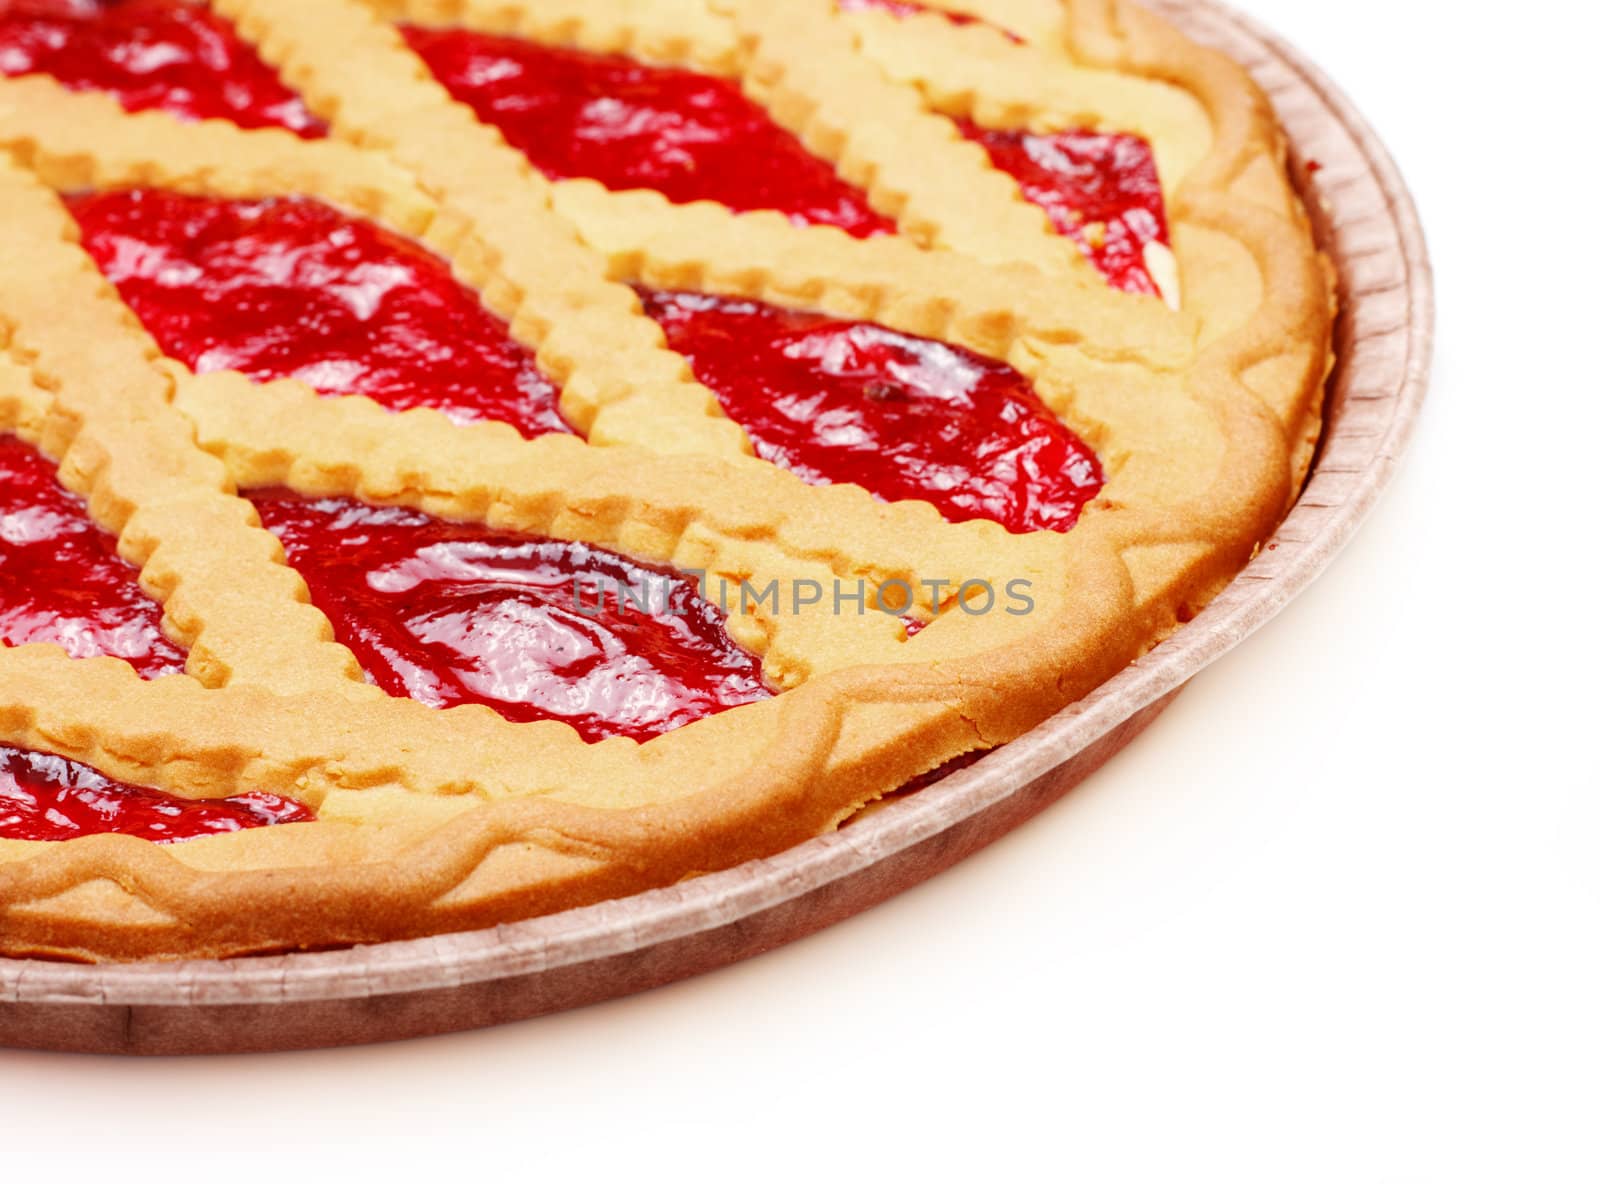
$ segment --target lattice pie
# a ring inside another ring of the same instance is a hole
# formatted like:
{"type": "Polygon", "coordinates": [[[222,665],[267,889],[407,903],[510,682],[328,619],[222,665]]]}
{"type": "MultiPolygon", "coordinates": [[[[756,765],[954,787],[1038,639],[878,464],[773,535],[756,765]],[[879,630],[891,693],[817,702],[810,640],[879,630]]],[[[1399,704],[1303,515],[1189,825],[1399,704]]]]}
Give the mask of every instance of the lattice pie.
{"type": "Polygon", "coordinates": [[[1315,447],[1330,351],[1331,281],[1287,178],[1281,134],[1243,70],[1120,0],[464,0],[0,0],[0,953],[93,959],[231,955],[411,937],[489,925],[647,889],[782,850],[1041,722],[1162,640],[1235,575],[1291,504],[1315,447]]]}

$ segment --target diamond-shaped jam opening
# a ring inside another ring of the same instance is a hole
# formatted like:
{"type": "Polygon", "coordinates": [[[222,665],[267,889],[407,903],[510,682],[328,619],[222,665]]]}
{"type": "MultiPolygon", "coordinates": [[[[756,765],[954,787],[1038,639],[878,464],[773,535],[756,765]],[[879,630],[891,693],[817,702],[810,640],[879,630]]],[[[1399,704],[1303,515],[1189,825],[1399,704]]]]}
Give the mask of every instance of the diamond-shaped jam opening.
{"type": "Polygon", "coordinates": [[[0,745],[0,839],[57,841],[104,833],[124,834],[164,843],[270,825],[313,820],[313,812],[296,801],[261,791],[212,801],[187,799],[152,789],[118,782],[90,767],[55,755],[0,745]]]}
{"type": "Polygon", "coordinates": [[[740,211],[771,209],[785,213],[798,224],[832,224],[858,237],[894,232],[894,223],[871,210],[864,193],[838,176],[830,164],[810,154],[794,135],[779,126],[732,81],[684,69],[648,65],[623,56],[594,54],[458,29],[404,28],[407,40],[451,94],[496,128],[542,172],[552,179],[591,178],[614,190],[654,189],[675,202],[710,200],[740,211]]]}
{"type": "Polygon", "coordinates": [[[224,20],[203,5],[174,0],[7,0],[0,4],[0,73],[13,76],[36,73],[49,74],[71,90],[92,90],[110,94],[129,112],[157,108],[186,119],[220,118],[246,128],[281,127],[307,138],[325,136],[326,128],[224,20]]]}
{"type": "Polygon", "coordinates": [[[235,369],[257,380],[300,379],[324,395],[365,395],[393,411],[432,406],[459,422],[487,419],[509,423],[528,436],[569,429],[557,410],[558,390],[538,369],[532,352],[511,338],[505,322],[483,307],[477,294],[454,278],[446,262],[409,240],[311,199],[235,200],[188,196],[157,189],[83,194],[67,201],[81,228],[83,245],[165,351],[199,372],[235,369]]]}
{"type": "Polygon", "coordinates": [[[1162,192],[1154,156],[1144,139],[1126,134],[1069,131],[1046,134],[981,128],[969,121],[957,121],[963,134],[984,147],[994,165],[1017,179],[1024,197],[1044,209],[1054,229],[1072,238],[1113,287],[1129,292],[1164,295],[1150,270],[1148,251],[1153,247],[1165,250],[1170,242],[1162,192]]]}
{"type": "Polygon", "coordinates": [[[756,302],[690,293],[645,290],[641,294],[647,312],[661,324],[672,347],[689,359],[697,377],[716,394],[728,416],[743,425],[758,454],[815,483],[855,482],[885,500],[921,499],[933,503],[949,521],[989,518],[1015,531],[1068,530],[1103,485],[1103,472],[1092,450],[1045,407],[1026,379],[1012,367],[958,347],[862,322],[842,321],[756,302]]]}
{"type": "Polygon", "coordinates": [[[561,720],[591,741],[618,735],[644,740],[711,714],[768,697],[757,659],[728,638],[722,613],[700,594],[695,578],[580,543],[522,536],[436,519],[407,509],[381,508],[343,499],[305,499],[280,490],[251,494],[265,527],[276,534],[342,643],[352,650],[371,681],[386,691],[437,707],[484,703],[512,721],[561,720]]]}
{"type": "MultiPolygon", "coordinates": [[[[1113,287],[1130,292],[1166,296],[1148,261],[1147,250],[1170,247],[1164,203],[1153,154],[1146,141],[1135,135],[1074,130],[1044,134],[981,128],[969,120],[956,120],[961,133],[985,148],[993,165],[1018,180],[1023,197],[1043,208],[1056,231],[1072,238],[1113,287]]],[[[909,0],[835,0],[839,12],[883,11],[899,19],[932,12],[956,25],[987,24],[972,15],[942,10],[909,0]]],[[[1010,41],[1020,41],[1007,30],[999,29],[1010,41]]]]}
{"type": "Polygon", "coordinates": [[[111,656],[127,661],[147,679],[183,670],[186,655],[161,633],[161,608],[139,588],[136,570],[118,555],[116,539],[89,520],[83,501],[58,485],[55,467],[28,445],[13,437],[0,436],[0,640],[9,645],[54,643],[76,658],[111,656]]]}

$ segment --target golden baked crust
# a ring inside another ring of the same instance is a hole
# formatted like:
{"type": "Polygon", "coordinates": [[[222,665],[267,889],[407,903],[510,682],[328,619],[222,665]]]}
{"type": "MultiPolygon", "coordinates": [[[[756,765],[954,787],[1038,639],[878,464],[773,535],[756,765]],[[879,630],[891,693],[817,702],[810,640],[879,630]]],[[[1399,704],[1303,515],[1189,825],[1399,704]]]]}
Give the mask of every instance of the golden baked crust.
{"type": "Polygon", "coordinates": [[[116,659],[71,660],[53,646],[0,647],[0,743],[55,752],[127,781],[194,798],[278,791],[316,808],[317,824],[248,830],[165,846],[111,834],[54,843],[0,841],[0,952],[94,959],[223,955],[409,937],[494,924],[649,888],[787,848],[954,756],[1011,740],[1155,645],[1237,573],[1293,500],[1316,444],[1331,332],[1330,277],[1285,174],[1283,142],[1265,100],[1241,70],[1125,0],[963,0],[937,6],[983,15],[1027,42],[930,16],[840,15],[821,0],[218,0],[217,6],[335,129],[330,141],[140,114],[36,76],[0,82],[0,425],[45,450],[164,606],[164,628],[190,651],[186,674],[147,683],[116,659]],[[587,743],[563,723],[512,724],[482,706],[437,711],[371,688],[238,489],[273,485],[419,508],[440,516],[594,544],[733,580],[1031,579],[1038,608],[1030,616],[941,614],[912,638],[888,615],[736,610],[727,625],[784,693],[649,740],[587,743]],[[311,194],[416,238],[446,256],[562,388],[561,411],[588,436],[525,439],[507,425],[456,426],[432,410],[390,414],[365,398],[321,399],[302,384],[194,374],[162,354],[84,253],[55,192],[139,184],[229,196],[311,194]],[[812,487],[762,461],[637,305],[631,280],[835,312],[960,344],[1013,364],[1104,461],[1108,484],[1071,532],[1012,535],[993,523],[948,524],[925,502],[879,503],[855,486],[812,487]],[[395,18],[496,30],[729,74],[901,225],[903,237],[873,239],[578,181],[551,183],[434,83],[388,22],[395,18]],[[1156,151],[1171,224],[1181,307],[1115,292],[942,114],[1041,130],[1084,125],[1138,131],[1156,151]]]}

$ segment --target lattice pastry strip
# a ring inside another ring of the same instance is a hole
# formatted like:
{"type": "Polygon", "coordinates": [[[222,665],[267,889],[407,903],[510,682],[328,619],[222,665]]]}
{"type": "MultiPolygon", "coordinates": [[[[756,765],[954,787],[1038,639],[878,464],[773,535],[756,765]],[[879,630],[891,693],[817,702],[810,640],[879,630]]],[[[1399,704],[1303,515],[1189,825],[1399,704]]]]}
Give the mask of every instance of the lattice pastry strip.
{"type": "Polygon", "coordinates": [[[918,4],[930,16],[941,15],[980,22],[1024,43],[1052,49],[1063,42],[1068,6],[1053,0],[929,0],[918,4]]]}
{"type": "Polygon", "coordinates": [[[41,390],[34,384],[32,372],[27,367],[4,353],[0,353],[0,433],[13,434],[31,444],[38,445],[44,434],[51,409],[51,400],[47,392],[41,390]]]}
{"type": "Polygon", "coordinates": [[[827,0],[806,0],[786,5],[741,4],[735,13],[741,33],[750,40],[749,84],[780,122],[794,131],[818,154],[836,161],[841,173],[867,190],[878,207],[895,216],[903,231],[922,242],[954,249],[991,263],[1026,262],[1050,272],[1080,275],[1087,286],[1097,282],[1087,261],[1073,245],[1047,233],[1045,214],[1020,196],[1013,181],[989,166],[981,148],[964,140],[950,124],[926,111],[916,94],[889,81],[875,65],[854,54],[854,37],[842,22],[826,18],[827,0]],[[864,109],[882,113],[884,118],[861,124],[856,115],[864,109]],[[965,176],[969,183],[952,187],[941,180],[950,176],[965,176]]]}
{"type": "MultiPolygon", "coordinates": [[[[490,923],[649,887],[776,850],[836,824],[868,800],[960,753],[1010,739],[1147,649],[1234,572],[1286,504],[1325,362],[1327,290],[1298,213],[1260,180],[1279,147],[1246,82],[1118,6],[1069,13],[1029,0],[969,7],[1035,39],[1062,27],[1089,94],[1104,69],[1180,80],[1218,130],[1182,185],[1184,312],[1113,292],[946,120],[955,90],[899,70],[874,15],[835,16],[825,4],[385,4],[386,15],[482,27],[736,74],[773,114],[930,244],[871,240],[576,182],[551,183],[433,82],[387,24],[353,0],[224,0],[218,5],[341,137],[324,143],[119,111],[38,78],[0,82],[0,145],[39,178],[0,168],[0,241],[49,291],[0,277],[0,424],[44,445],[166,609],[168,630],[191,646],[191,674],[146,683],[116,660],[69,661],[49,645],[0,650],[0,741],[80,759],[114,777],[191,798],[285,791],[319,811],[316,825],[259,828],[162,847],[114,834],[57,845],[0,841],[4,948],[99,956],[217,953],[403,936],[490,923]],[[586,743],[562,723],[511,723],[483,706],[438,711],[370,689],[236,489],[275,485],[363,499],[712,571],[713,581],[1028,577],[1039,602],[1031,615],[970,617],[918,599],[915,637],[894,617],[736,610],[727,626],[786,691],[648,740],[586,743]],[[306,193],[389,226],[443,254],[563,389],[562,411],[588,436],[523,438],[503,424],[455,425],[430,410],[390,414],[364,398],[322,399],[295,381],[256,385],[227,371],[197,376],[160,353],[72,241],[72,220],[39,183],[64,190],[150,184],[216,197],[306,193]],[[748,441],[643,314],[627,282],[682,286],[871,319],[1010,361],[1103,456],[1109,481],[1072,533],[1009,534],[991,522],[947,523],[925,503],[880,503],[853,486],[812,487],[748,455],[748,441]],[[843,95],[868,96],[881,126],[852,124],[843,95]],[[941,197],[942,169],[973,181],[965,198],[941,197]],[[1189,282],[1214,261],[1227,282],[1189,282]]],[[[975,78],[972,112],[1048,126],[1051,116],[1007,107],[991,57],[1039,65],[1059,48],[999,46],[991,30],[954,32],[989,56],[975,78]]],[[[912,38],[945,39],[929,18],[907,22],[912,38]]]]}
{"type": "Polygon", "coordinates": [[[1047,43],[1017,44],[989,26],[959,26],[930,13],[898,19],[878,9],[851,13],[848,19],[858,32],[861,53],[897,82],[915,86],[931,109],[956,117],[972,118],[982,125],[1000,128],[1025,127],[1036,132],[1087,129],[1134,133],[1150,144],[1165,189],[1176,194],[1193,168],[1208,154],[1213,133],[1207,111],[1189,93],[1169,85],[1128,74],[1083,66],[1065,59],[1063,50],[1047,43]]]}
{"type": "Polygon", "coordinates": [[[617,0],[595,3],[585,0],[552,0],[535,4],[506,4],[491,0],[372,0],[371,6],[389,20],[428,26],[471,28],[486,33],[515,36],[536,42],[573,46],[593,54],[621,53],[646,62],[689,65],[704,73],[735,77],[740,73],[740,55],[734,25],[704,0],[661,0],[657,2],[617,0]]]}

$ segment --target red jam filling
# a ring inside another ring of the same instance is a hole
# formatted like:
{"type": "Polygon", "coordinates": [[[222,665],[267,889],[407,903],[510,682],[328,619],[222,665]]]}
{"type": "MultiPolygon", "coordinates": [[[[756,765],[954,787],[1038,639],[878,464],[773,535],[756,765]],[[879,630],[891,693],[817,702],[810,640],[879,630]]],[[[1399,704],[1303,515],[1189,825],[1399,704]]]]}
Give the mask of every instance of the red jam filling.
{"type": "Polygon", "coordinates": [[[719,711],[767,697],[758,660],[728,639],[720,612],[700,596],[694,579],[579,543],[529,538],[435,519],[419,513],[337,499],[309,500],[275,490],[251,495],[265,526],[277,535],[343,644],[353,651],[371,680],[386,691],[438,707],[475,703],[488,705],[513,722],[553,719],[568,723],[588,740],[624,735],[641,741],[719,711]]]}
{"type": "Polygon", "coordinates": [[[644,308],[663,326],[670,346],[688,358],[698,378],[716,394],[727,414],[745,428],[758,454],[814,483],[857,483],[884,500],[921,499],[933,503],[949,521],[989,518],[1015,531],[1068,530],[1103,485],[1102,470],[1092,450],[1051,415],[1023,376],[1009,366],[954,346],[893,331],[875,324],[843,321],[754,302],[678,292],[644,291],[644,308]]]}
{"type": "Polygon", "coordinates": [[[0,74],[47,73],[70,89],[108,92],[129,112],[157,108],[187,119],[221,118],[247,128],[282,127],[308,138],[324,136],[326,128],[235,33],[231,25],[198,4],[169,0],[8,0],[0,5],[0,74]]]}
{"type": "Polygon", "coordinates": [[[1154,157],[1146,141],[1134,135],[1072,131],[1049,134],[983,129],[968,121],[958,121],[964,135],[985,147],[994,165],[1017,179],[1024,197],[1043,208],[1057,231],[1074,239],[1112,286],[1128,292],[1162,295],[1144,263],[1145,244],[1169,242],[1163,198],[1154,157]]]}
{"type": "Polygon", "coordinates": [[[570,430],[557,411],[558,390],[538,371],[533,354],[509,337],[506,324],[483,307],[475,293],[454,279],[446,262],[407,240],[310,199],[230,200],[185,196],[158,189],[79,195],[68,202],[82,229],[82,244],[162,347],[200,373],[233,368],[261,381],[298,378],[325,395],[364,395],[393,410],[432,406],[458,421],[501,420],[529,435],[570,430]]]}
{"type": "Polygon", "coordinates": [[[58,485],[55,468],[30,446],[12,437],[0,437],[0,639],[10,646],[45,642],[59,645],[75,658],[113,656],[126,660],[147,678],[183,670],[186,656],[160,632],[161,608],[139,588],[135,569],[118,556],[116,539],[89,520],[82,501],[58,485]]]}
{"type": "Polygon", "coordinates": [[[103,833],[125,834],[163,843],[269,825],[312,820],[313,813],[298,802],[268,793],[252,793],[216,800],[192,800],[114,781],[92,768],[58,756],[0,745],[0,839],[56,841],[103,833]]]}
{"type": "Polygon", "coordinates": [[[552,179],[591,178],[614,190],[653,188],[675,202],[713,200],[736,210],[776,209],[800,224],[830,224],[859,237],[894,232],[894,223],[871,210],[862,191],[842,180],[828,163],[811,155],[795,136],[777,125],[731,81],[683,69],[650,66],[622,56],[598,55],[462,30],[406,27],[405,36],[442,84],[552,179]]]}

